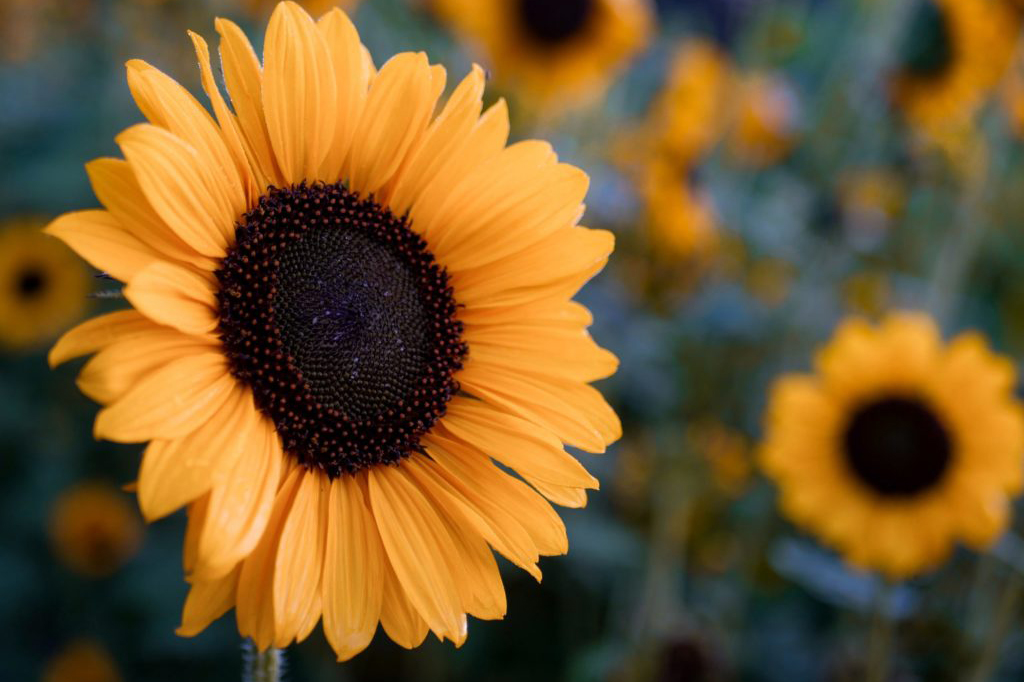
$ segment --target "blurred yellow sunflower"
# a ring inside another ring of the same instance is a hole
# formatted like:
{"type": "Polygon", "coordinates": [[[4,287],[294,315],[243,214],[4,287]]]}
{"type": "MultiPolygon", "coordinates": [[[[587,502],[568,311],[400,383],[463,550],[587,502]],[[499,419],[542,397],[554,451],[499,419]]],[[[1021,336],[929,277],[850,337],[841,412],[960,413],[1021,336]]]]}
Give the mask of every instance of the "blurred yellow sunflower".
{"type": "Polygon", "coordinates": [[[710,41],[693,40],[678,48],[672,59],[665,85],[655,100],[650,113],[648,130],[656,136],[662,152],[670,155],[680,164],[695,163],[716,144],[724,131],[732,80],[731,66],[726,55],[710,41]]]}
{"type": "Polygon", "coordinates": [[[191,33],[214,119],[177,82],[142,61],[128,62],[128,86],[149,123],[131,127],[116,138],[126,159],[98,159],[87,167],[103,209],[67,214],[48,227],[86,258],[126,284],[124,295],[133,308],[95,318],[66,334],[51,351],[52,364],[89,353],[90,395],[102,403],[94,434],[118,442],[148,442],[138,479],[139,504],[149,520],[189,505],[184,560],[190,587],[179,633],[192,636],[234,606],[239,631],[263,649],[306,638],[319,620],[340,660],[366,648],[378,625],[400,646],[416,647],[430,631],[461,645],[467,634],[466,614],[492,620],[505,614],[505,596],[492,548],[539,579],[538,557],[567,552],[566,529],[548,502],[579,508],[598,483],[562,444],[598,453],[621,435],[618,418],[590,382],[614,373],[618,361],[587,335],[591,315],[571,298],[605,263],[614,245],[611,233],[579,227],[588,178],[581,170],[558,162],[549,144],[533,140],[507,146],[508,112],[502,100],[481,114],[484,72],[475,66],[435,114],[446,73],[421,53],[399,53],[376,70],[349,17],[336,8],[316,22],[296,3],[278,4],[267,27],[262,65],[238,26],[219,18],[221,64],[234,112],[216,87],[205,40],[191,33]]]}
{"type": "Polygon", "coordinates": [[[1012,61],[1001,91],[1001,104],[1015,138],[1024,138],[1024,50],[1019,50],[1012,61]]]}
{"type": "MultiPolygon", "coordinates": [[[[348,13],[354,13],[363,0],[299,0],[298,4],[310,14],[316,16],[321,15],[336,7],[348,13]]],[[[273,0],[238,0],[252,16],[264,18],[272,11],[276,4],[273,0]]]]}
{"type": "Polygon", "coordinates": [[[77,485],[62,493],[55,502],[50,516],[50,539],[57,557],[74,571],[90,577],[110,576],[136,553],[142,540],[142,528],[138,513],[117,488],[109,484],[90,482],[77,485]]]}
{"type": "Polygon", "coordinates": [[[653,12],[650,0],[500,0],[432,0],[432,5],[439,16],[479,47],[498,80],[521,94],[524,100],[537,108],[557,110],[589,104],[603,93],[616,73],[625,65],[626,61],[645,46],[651,31],[653,12]]]}
{"type": "Polygon", "coordinates": [[[658,252],[671,259],[700,257],[708,255],[717,246],[718,236],[714,212],[709,200],[705,197],[699,188],[693,186],[685,170],[681,170],[674,164],[659,156],[649,162],[643,172],[640,189],[645,206],[646,219],[649,227],[651,243],[658,252]]]}
{"type": "Polygon", "coordinates": [[[941,143],[946,136],[957,137],[1005,74],[1012,58],[1020,28],[1020,17],[1008,3],[989,0],[916,0],[917,6],[910,21],[899,68],[893,79],[893,98],[915,130],[924,137],[941,143]]]}
{"type": "Polygon", "coordinates": [[[790,83],[778,74],[756,72],[742,77],[737,85],[732,106],[732,123],[729,133],[728,147],[734,158],[744,165],[755,167],[764,167],[781,161],[791,150],[797,138],[800,114],[798,97],[790,83]]]}
{"type": "Polygon", "coordinates": [[[70,643],[61,650],[46,664],[41,677],[42,682],[119,682],[123,679],[113,659],[105,647],[99,643],[89,639],[82,639],[70,643]]]}
{"type": "Polygon", "coordinates": [[[717,488],[726,495],[732,497],[740,497],[748,486],[754,469],[749,441],[743,434],[716,421],[707,421],[693,424],[687,429],[686,438],[691,449],[700,455],[708,465],[712,480],[717,488]]]}
{"type": "Polygon", "coordinates": [[[992,354],[981,334],[963,333],[945,345],[932,319],[920,314],[901,313],[888,316],[878,327],[861,320],[845,321],[817,357],[815,375],[785,375],[775,384],[767,411],[761,465],[780,487],[780,505],[788,517],[840,551],[855,566],[878,570],[895,579],[910,576],[941,564],[958,539],[978,549],[990,545],[1008,525],[1011,497],[1021,489],[1024,448],[1024,413],[1013,393],[1017,376],[1012,361],[992,354]]]}
{"type": "Polygon", "coordinates": [[[41,231],[45,221],[26,218],[8,220],[0,224],[0,347],[14,350],[30,348],[50,340],[81,317],[87,307],[91,281],[88,271],[67,247],[41,231]]]}

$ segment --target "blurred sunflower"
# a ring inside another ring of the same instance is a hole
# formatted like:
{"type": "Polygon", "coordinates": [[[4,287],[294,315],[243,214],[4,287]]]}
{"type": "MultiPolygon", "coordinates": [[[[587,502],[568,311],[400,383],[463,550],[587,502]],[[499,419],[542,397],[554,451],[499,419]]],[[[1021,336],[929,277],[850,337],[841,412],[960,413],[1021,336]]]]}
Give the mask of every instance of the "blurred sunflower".
{"type": "Polygon", "coordinates": [[[89,303],[90,277],[85,267],[63,244],[42,232],[43,221],[25,218],[9,220],[0,224],[0,346],[9,349],[31,348],[51,339],[81,317],[89,303]]]}
{"type": "Polygon", "coordinates": [[[1003,84],[1001,95],[1001,102],[1012,131],[1015,137],[1024,139],[1024,50],[1019,50],[1012,62],[1011,67],[1003,84]]]}
{"type": "Polygon", "coordinates": [[[659,157],[647,164],[641,183],[640,191],[646,207],[645,211],[652,245],[661,255],[669,259],[703,257],[713,251],[718,241],[714,212],[709,200],[691,183],[690,178],[673,164],[659,157]]]}
{"type": "Polygon", "coordinates": [[[753,467],[748,440],[739,432],[729,428],[718,422],[712,421],[692,425],[687,429],[686,437],[690,448],[699,454],[708,465],[712,479],[718,489],[730,497],[739,497],[747,488],[751,478],[753,467]]]}
{"type": "Polygon", "coordinates": [[[647,130],[656,137],[660,151],[671,156],[680,164],[695,163],[717,143],[723,132],[732,78],[730,64],[726,55],[710,41],[693,40],[678,48],[671,62],[665,86],[656,98],[649,115],[647,130]]]}
{"type": "Polygon", "coordinates": [[[939,565],[959,539],[979,549],[991,544],[1008,525],[1011,496],[1020,491],[1024,448],[1024,412],[1013,394],[1017,375],[1011,361],[992,354],[981,335],[965,332],[945,346],[935,325],[927,316],[903,313],[889,316],[877,327],[857,319],[840,325],[833,339],[816,357],[816,375],[787,375],[777,382],[770,396],[761,464],[780,487],[780,506],[789,517],[841,551],[853,565],[879,570],[893,578],[906,577],[939,565]]]}
{"type": "Polygon", "coordinates": [[[627,60],[645,46],[651,30],[653,11],[649,0],[493,0],[432,0],[432,5],[439,16],[480,47],[499,80],[521,94],[525,101],[538,108],[556,110],[588,104],[603,93],[618,70],[622,68],[627,60]]]}
{"type": "MultiPolygon", "coordinates": [[[[363,0],[299,0],[298,4],[313,16],[321,15],[336,7],[348,13],[354,13],[363,0]]],[[[252,16],[264,18],[272,11],[276,4],[273,0],[238,0],[252,16]]]]}
{"type": "Polygon", "coordinates": [[[42,682],[121,682],[122,677],[114,661],[104,646],[92,640],[82,639],[69,644],[55,655],[46,665],[41,678],[42,682]]]}
{"type": "Polygon", "coordinates": [[[50,537],[55,553],[69,568],[86,576],[99,577],[111,575],[138,551],[142,537],[142,528],[138,513],[116,487],[101,483],[82,483],[62,493],[54,504],[50,520],[50,537]]]}
{"type": "Polygon", "coordinates": [[[1008,3],[989,0],[916,0],[917,5],[909,23],[900,64],[893,80],[893,98],[915,130],[930,140],[941,143],[948,136],[959,137],[975,113],[1003,77],[1012,58],[1020,28],[1020,18],[1008,3]]]}
{"type": "Polygon", "coordinates": [[[418,646],[429,630],[460,645],[467,635],[466,614],[493,620],[505,614],[505,594],[491,547],[539,579],[538,556],[567,552],[565,528],[548,501],[578,508],[598,483],[562,445],[598,453],[621,435],[619,420],[590,382],[614,373],[618,361],[589,338],[590,312],[570,299],[604,265],[614,245],[611,233],[577,227],[589,178],[575,167],[559,163],[549,144],[531,140],[506,147],[509,114],[502,100],[481,115],[484,73],[475,67],[432,118],[447,76],[422,53],[401,53],[375,69],[349,18],[336,8],[316,22],[297,5],[286,1],[275,9],[266,32],[263,65],[236,24],[217,19],[222,66],[234,113],[217,90],[205,40],[191,33],[216,121],[177,82],[142,61],[128,62],[129,88],[150,123],[134,126],[116,137],[126,159],[99,159],[87,167],[104,210],[66,214],[48,228],[126,285],[123,293],[134,308],[101,316],[69,332],[51,351],[52,364],[91,352],[89,394],[107,406],[96,417],[95,435],[119,442],[148,442],[137,483],[140,506],[149,520],[190,505],[184,555],[190,588],[179,633],[193,636],[234,605],[239,631],[263,649],[304,639],[323,615],[324,632],[341,660],[366,648],[379,623],[402,647],[418,646]]]}
{"type": "Polygon", "coordinates": [[[752,73],[742,77],[737,85],[732,106],[732,123],[728,137],[728,147],[734,158],[744,165],[755,167],[764,167],[781,161],[791,150],[797,138],[800,113],[798,100],[792,85],[780,75],[768,73],[752,73]]]}

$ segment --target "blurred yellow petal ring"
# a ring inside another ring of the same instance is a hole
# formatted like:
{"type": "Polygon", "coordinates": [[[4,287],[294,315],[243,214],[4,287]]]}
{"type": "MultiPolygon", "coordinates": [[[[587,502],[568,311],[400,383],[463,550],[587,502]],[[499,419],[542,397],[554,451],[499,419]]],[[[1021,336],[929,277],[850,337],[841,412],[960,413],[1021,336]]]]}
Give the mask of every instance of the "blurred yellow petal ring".
{"type": "Polygon", "coordinates": [[[766,433],[760,456],[762,467],[780,486],[782,510],[795,522],[811,530],[857,566],[878,570],[893,578],[906,578],[938,566],[950,553],[958,540],[980,549],[991,545],[1006,527],[1008,502],[1021,489],[1024,454],[1024,410],[1014,395],[1015,372],[1010,362],[993,354],[978,335],[964,333],[945,345],[934,322],[924,314],[892,314],[876,327],[858,319],[844,322],[817,356],[815,375],[786,375],[776,382],[766,414],[766,433]]]}

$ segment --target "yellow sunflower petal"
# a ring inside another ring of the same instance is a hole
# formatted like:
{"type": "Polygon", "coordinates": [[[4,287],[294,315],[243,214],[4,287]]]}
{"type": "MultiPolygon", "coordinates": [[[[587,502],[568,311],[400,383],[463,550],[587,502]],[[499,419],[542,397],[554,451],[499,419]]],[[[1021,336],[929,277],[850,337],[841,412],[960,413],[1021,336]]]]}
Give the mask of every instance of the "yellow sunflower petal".
{"type": "Polygon", "coordinates": [[[414,147],[390,195],[390,208],[397,215],[402,215],[409,209],[428,183],[435,178],[439,170],[453,157],[459,154],[466,143],[470,132],[479,118],[482,107],[482,96],[484,88],[484,73],[479,66],[474,65],[472,70],[453,92],[442,111],[414,147]]]}
{"type": "Polygon", "coordinates": [[[418,613],[404,592],[403,587],[390,563],[386,560],[383,564],[382,578],[383,582],[381,613],[381,626],[392,641],[408,650],[418,647],[424,640],[429,630],[427,623],[418,613]]]}
{"type": "MultiPolygon", "coordinates": [[[[474,189],[472,198],[467,197],[467,204],[454,207],[448,221],[458,220],[458,229],[449,229],[436,245],[436,250],[448,268],[454,272],[491,263],[514,254],[554,233],[559,229],[574,225],[583,213],[582,201],[589,185],[589,177],[578,168],[565,164],[535,167],[528,164],[512,168],[492,186],[490,176],[474,189]]],[[[593,262],[611,252],[613,241],[609,232],[570,233],[577,237],[583,236],[598,243],[577,245],[582,250],[575,256],[593,262]]],[[[530,265],[536,274],[543,276],[548,270],[541,260],[530,265]]],[[[572,272],[573,262],[568,262],[554,271],[562,273],[572,272]]]]}
{"type": "Polygon", "coordinates": [[[458,551],[449,561],[457,566],[462,578],[456,582],[462,599],[462,608],[468,613],[482,619],[499,619],[505,614],[506,602],[504,591],[493,554],[485,537],[490,533],[478,531],[483,521],[435,469],[437,465],[421,455],[413,454],[402,465],[430,499],[446,522],[446,528],[458,551]]]}
{"type": "Polygon", "coordinates": [[[460,301],[469,306],[479,303],[492,303],[502,300],[501,295],[511,290],[544,287],[563,278],[568,274],[587,270],[598,264],[603,264],[614,249],[614,235],[608,231],[583,228],[568,228],[556,232],[533,246],[495,261],[482,262],[468,270],[453,270],[452,283],[458,293],[460,301]]]}
{"type": "Polygon", "coordinates": [[[464,337],[472,348],[474,360],[507,368],[516,371],[531,371],[549,376],[556,376],[575,381],[590,382],[610,376],[616,372],[619,363],[615,355],[597,345],[584,329],[561,328],[550,326],[507,325],[487,327],[467,326],[464,337]]]}
{"type": "Polygon", "coordinates": [[[126,63],[129,88],[140,110],[152,124],[166,129],[189,144],[199,157],[201,165],[212,170],[212,183],[208,186],[214,199],[223,211],[238,216],[247,208],[243,180],[217,126],[207,112],[190,93],[173,79],[142,60],[131,60],[126,63]]]}
{"type": "Polygon", "coordinates": [[[215,20],[216,31],[221,36],[220,55],[225,83],[251,157],[255,159],[262,174],[274,184],[280,186],[284,184],[271,144],[263,108],[262,91],[262,73],[259,61],[250,43],[241,29],[229,20],[219,18],[215,20]]]}
{"type": "Polygon", "coordinates": [[[239,632],[242,636],[252,638],[258,649],[262,651],[276,644],[276,621],[274,609],[276,601],[273,597],[274,571],[280,535],[289,515],[299,487],[307,472],[300,467],[293,470],[285,481],[273,502],[273,508],[258,543],[242,565],[236,600],[236,615],[239,632]]]}
{"type": "Polygon", "coordinates": [[[327,527],[324,511],[327,507],[330,483],[326,475],[320,472],[304,471],[294,500],[281,529],[274,566],[272,594],[275,624],[275,646],[284,646],[300,636],[309,613],[318,604],[323,567],[327,527]]]}
{"type": "Polygon", "coordinates": [[[205,520],[208,507],[209,493],[201,496],[186,507],[187,522],[182,557],[182,562],[187,581],[196,582],[190,574],[194,571],[198,558],[198,552],[199,540],[205,520]]]}
{"type": "Polygon", "coordinates": [[[255,408],[247,391],[236,385],[230,392],[223,404],[211,414],[209,420],[190,434],[174,440],[154,440],[148,446],[143,457],[138,479],[138,496],[140,508],[147,521],[153,521],[169,514],[207,492],[215,481],[214,472],[230,470],[243,453],[251,438],[251,432],[255,425],[255,408]]]}
{"type": "Polygon", "coordinates": [[[211,623],[226,613],[234,605],[240,570],[236,568],[226,576],[215,580],[194,582],[191,586],[184,605],[180,626],[174,631],[178,636],[191,637],[200,633],[211,623]]]}
{"type": "Polygon", "coordinates": [[[153,331],[158,326],[135,310],[123,310],[98,316],[76,326],[61,336],[48,354],[49,365],[53,367],[75,358],[95,352],[113,342],[139,336],[153,331]]]}
{"type": "Polygon", "coordinates": [[[369,485],[371,505],[389,561],[413,605],[434,632],[455,641],[463,639],[459,596],[445,558],[455,551],[451,540],[431,504],[400,470],[387,467],[376,467],[369,470],[369,485]]]}
{"type": "Polygon", "coordinates": [[[367,647],[373,637],[381,612],[384,552],[371,512],[360,487],[351,476],[341,476],[332,482],[329,501],[327,546],[323,578],[323,614],[324,632],[340,661],[348,660],[367,647]]]}
{"type": "Polygon", "coordinates": [[[150,372],[184,355],[217,350],[215,341],[185,334],[173,329],[153,325],[150,330],[114,341],[102,349],[84,365],[75,383],[85,395],[102,404],[108,404],[120,398],[150,372]]]}
{"type": "Polygon", "coordinates": [[[245,449],[245,456],[237,458],[234,467],[223,472],[212,488],[207,512],[199,542],[198,557],[195,574],[198,578],[206,579],[223,575],[252,551],[266,531],[283,471],[283,456],[278,437],[271,424],[263,417],[257,416],[255,428],[251,429],[249,441],[245,449]]]}
{"type": "Polygon", "coordinates": [[[363,48],[357,30],[346,14],[336,7],[319,18],[318,27],[325,40],[331,55],[336,83],[337,101],[333,122],[334,133],[318,177],[326,182],[335,182],[342,177],[344,165],[352,145],[355,132],[364,108],[371,75],[370,66],[364,59],[363,48]]]}
{"type": "MultiPolygon", "coordinates": [[[[530,535],[512,515],[466,483],[477,465],[487,465],[487,460],[474,451],[468,456],[471,462],[467,463],[463,458],[469,446],[435,434],[424,444],[432,459],[421,459],[414,456],[410,461],[419,460],[420,466],[419,477],[430,479],[430,489],[444,500],[437,502],[449,510],[461,510],[460,516],[463,523],[481,536],[497,551],[518,566],[540,581],[541,574],[536,564],[540,556],[530,535]]],[[[503,483],[504,474],[487,480],[503,483]]]]}
{"type": "Polygon", "coordinates": [[[587,493],[585,489],[550,484],[524,475],[524,479],[542,495],[551,502],[560,506],[571,508],[582,508],[586,506],[587,502],[587,493]]]}
{"type": "Polygon", "coordinates": [[[60,239],[96,268],[123,282],[127,281],[148,264],[159,259],[158,254],[125,230],[109,212],[100,210],[89,210],[64,214],[48,225],[44,231],[60,239]]]}
{"type": "MultiPolygon", "coordinates": [[[[540,554],[531,533],[525,526],[522,519],[515,517],[495,499],[494,491],[514,484],[514,479],[495,467],[486,456],[451,436],[433,432],[425,440],[426,448],[439,467],[433,470],[451,486],[450,494],[466,504],[485,523],[487,527],[474,526],[499,553],[540,580],[541,574],[536,565],[540,554]]],[[[469,523],[473,522],[472,517],[467,517],[469,523]]],[[[500,493],[495,497],[502,498],[500,493]]]]}
{"type": "Polygon", "coordinates": [[[212,271],[217,267],[216,261],[201,255],[178,236],[153,209],[142,190],[129,163],[122,159],[100,158],[85,164],[93,190],[100,201],[117,220],[122,227],[156,252],[164,255],[166,260],[174,260],[212,271]]]}
{"type": "Polygon", "coordinates": [[[156,438],[172,439],[184,436],[198,428],[210,418],[210,414],[226,400],[234,382],[228,373],[225,358],[218,352],[204,352],[180,358],[150,373],[117,401],[99,412],[94,429],[95,437],[119,442],[140,442],[156,438]]]}
{"type": "Polygon", "coordinates": [[[191,39],[199,62],[202,87],[214,110],[223,140],[229,151],[239,177],[242,181],[247,206],[255,205],[263,188],[269,184],[269,180],[263,173],[258,161],[248,149],[236,116],[229,108],[223,97],[212,72],[209,49],[205,40],[193,31],[187,31],[191,39]]]}
{"type": "Polygon", "coordinates": [[[458,552],[452,556],[452,561],[459,563],[466,578],[458,584],[463,596],[463,608],[469,614],[484,620],[494,620],[503,618],[507,611],[507,601],[498,566],[490,547],[481,537],[457,525],[452,524],[448,527],[458,552]]]}
{"type": "Polygon", "coordinates": [[[558,439],[522,419],[494,409],[484,403],[456,396],[450,401],[442,422],[446,429],[491,457],[521,474],[558,485],[597,489],[600,483],[574,458],[565,451],[558,439]]]}
{"type": "Polygon", "coordinates": [[[449,262],[449,252],[459,250],[460,241],[471,238],[478,242],[477,232],[486,228],[487,221],[516,212],[516,206],[543,190],[545,172],[555,165],[557,158],[550,144],[535,139],[514,144],[483,160],[474,168],[468,168],[434,205],[417,205],[411,217],[418,230],[428,235],[432,250],[449,267],[466,267],[463,263],[449,262]]]}
{"type": "Polygon", "coordinates": [[[430,66],[424,53],[402,53],[389,60],[372,81],[365,106],[354,139],[351,154],[350,182],[352,189],[364,195],[372,194],[385,184],[396,172],[405,156],[426,127],[433,108],[430,66]]]}
{"type": "Polygon", "coordinates": [[[601,398],[599,404],[596,397],[590,396],[582,384],[573,387],[569,384],[557,386],[552,379],[540,380],[529,376],[474,362],[472,355],[459,375],[460,383],[464,389],[490,403],[547,429],[564,442],[589,452],[604,452],[607,444],[615,440],[621,428],[617,420],[601,398]],[[593,414],[572,400],[572,394],[585,398],[601,412],[593,414]]]}
{"type": "Polygon", "coordinates": [[[217,199],[217,192],[211,188],[220,183],[213,178],[213,171],[201,165],[201,159],[195,149],[176,136],[162,128],[146,124],[140,124],[123,131],[116,139],[131,167],[147,200],[157,213],[179,237],[202,255],[217,258],[223,258],[228,243],[233,237],[234,225],[237,215],[217,199]]]}
{"type": "Polygon", "coordinates": [[[462,480],[464,486],[478,486],[488,491],[489,502],[503,509],[514,509],[518,521],[528,533],[538,552],[542,555],[559,555],[567,552],[568,544],[564,523],[549,504],[526,484],[501,471],[482,452],[448,432],[442,427],[436,427],[438,434],[431,439],[434,444],[443,443],[441,464],[456,477],[462,480]]]}
{"type": "Polygon", "coordinates": [[[174,328],[186,333],[200,335],[213,331],[218,323],[215,308],[215,286],[211,279],[182,267],[165,262],[155,262],[146,267],[133,278],[124,289],[125,298],[139,311],[155,322],[174,328]]]}
{"type": "Polygon", "coordinates": [[[281,2],[276,6],[267,28],[264,51],[264,69],[262,85],[262,99],[269,139],[285,181],[290,184],[315,179],[335,134],[336,84],[331,56],[326,43],[310,16],[295,2],[281,2]]]}
{"type": "Polygon", "coordinates": [[[482,115],[468,135],[458,154],[451,155],[436,171],[433,178],[423,188],[410,210],[415,229],[431,244],[436,238],[435,233],[441,234],[444,227],[437,218],[440,211],[444,210],[451,188],[462,181],[464,177],[485,162],[497,156],[505,146],[508,138],[510,126],[507,106],[504,100],[499,100],[482,115]]]}

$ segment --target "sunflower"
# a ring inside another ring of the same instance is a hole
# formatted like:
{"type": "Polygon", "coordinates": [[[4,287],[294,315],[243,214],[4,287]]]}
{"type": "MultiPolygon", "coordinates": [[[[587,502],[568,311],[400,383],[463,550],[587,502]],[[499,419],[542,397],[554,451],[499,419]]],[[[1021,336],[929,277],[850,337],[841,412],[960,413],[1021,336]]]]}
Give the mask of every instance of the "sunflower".
{"type": "MultiPolygon", "coordinates": [[[[308,12],[313,15],[320,15],[335,7],[337,7],[350,14],[357,10],[363,0],[300,0],[299,4],[308,12]]],[[[272,10],[276,3],[271,0],[239,0],[242,6],[252,15],[264,18],[272,10]]]]}
{"type": "Polygon", "coordinates": [[[55,553],[62,562],[76,572],[91,577],[104,577],[112,574],[132,558],[139,548],[142,538],[142,528],[138,512],[121,491],[109,484],[97,482],[85,482],[77,485],[63,492],[54,503],[50,519],[50,538],[55,553]]]}
{"type": "Polygon", "coordinates": [[[648,163],[641,181],[640,192],[645,204],[647,220],[652,244],[659,252],[671,258],[688,258],[704,256],[713,251],[717,244],[718,238],[714,211],[709,201],[698,187],[694,186],[685,170],[681,170],[662,156],[657,156],[648,163]]]}
{"type": "Polygon", "coordinates": [[[90,276],[85,267],[64,245],[43,233],[40,229],[46,222],[29,218],[8,220],[0,225],[0,346],[9,349],[27,349],[51,339],[81,317],[89,300],[87,296],[91,287],[90,276]]]}
{"type": "Polygon", "coordinates": [[[113,658],[106,648],[98,642],[90,639],[79,639],[68,644],[46,663],[41,678],[42,682],[121,682],[123,678],[113,658]]]}
{"type": "Polygon", "coordinates": [[[744,76],[737,85],[732,115],[733,119],[729,134],[729,148],[734,158],[742,164],[753,167],[764,167],[781,161],[791,150],[796,140],[800,118],[799,103],[795,91],[788,81],[777,74],[755,72],[744,76]]]}
{"type": "Polygon", "coordinates": [[[900,64],[893,81],[893,98],[915,130],[925,138],[940,142],[947,136],[958,136],[1000,81],[1011,62],[1020,28],[1020,18],[1008,3],[989,0],[917,0],[917,5],[909,23],[900,64]]]}
{"type": "Polygon", "coordinates": [[[539,579],[538,557],[567,552],[565,527],[549,503],[580,508],[598,483],[563,446],[599,453],[621,434],[618,418],[590,382],[614,373],[618,361],[587,335],[591,317],[571,296],[604,265],[614,245],[611,233],[577,226],[589,178],[579,169],[559,163],[549,144],[531,140],[507,146],[507,106],[501,100],[481,114],[485,72],[475,66],[433,116],[447,78],[423,53],[400,53],[376,69],[347,15],[336,8],[315,21],[295,3],[278,4],[267,27],[262,65],[242,31],[228,20],[217,19],[221,64],[233,111],[218,91],[204,38],[191,33],[213,118],[173,79],[140,60],[127,63],[129,88],[149,123],[133,126],[116,137],[125,158],[95,160],[86,167],[104,209],[65,214],[47,229],[122,282],[130,308],[93,319],[66,334],[51,351],[51,364],[96,352],[81,373],[80,388],[105,406],[96,417],[95,436],[119,442],[147,442],[137,483],[140,508],[150,521],[189,506],[183,559],[190,587],[179,633],[192,636],[234,606],[239,631],[263,649],[305,639],[319,620],[340,660],[367,647],[378,623],[402,647],[418,646],[429,630],[460,645],[467,635],[467,616],[501,619],[507,604],[492,548],[539,579]]]}
{"type": "Polygon", "coordinates": [[[663,153],[670,155],[680,164],[690,164],[698,161],[716,144],[723,134],[732,81],[732,69],[727,57],[717,46],[706,40],[693,40],[679,47],[672,58],[665,86],[656,98],[649,114],[647,127],[657,138],[657,145],[663,153]]]}
{"type": "Polygon", "coordinates": [[[650,34],[653,12],[649,0],[486,0],[431,0],[435,12],[457,30],[479,46],[500,81],[513,88],[536,107],[558,109],[590,103],[602,94],[616,73],[626,61],[644,47],[650,34]]]}
{"type": "Polygon", "coordinates": [[[845,321],[816,359],[816,375],[787,375],[777,382],[770,397],[761,463],[780,488],[782,510],[796,523],[814,532],[858,567],[877,569],[895,579],[910,576],[941,564],[958,539],[978,549],[988,546],[1008,525],[1011,496],[1021,489],[1024,446],[1024,411],[1013,395],[1017,375],[1011,362],[990,352],[982,335],[964,332],[945,345],[933,321],[922,314],[901,313],[888,316],[877,327],[860,320],[845,321]]]}

